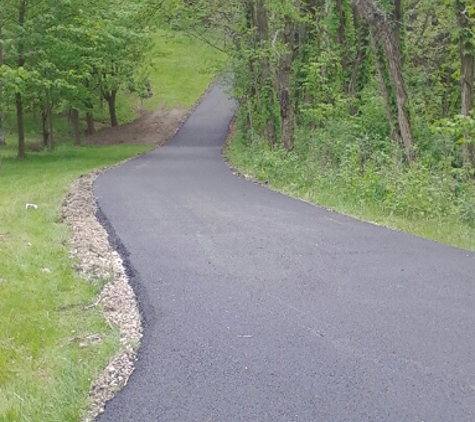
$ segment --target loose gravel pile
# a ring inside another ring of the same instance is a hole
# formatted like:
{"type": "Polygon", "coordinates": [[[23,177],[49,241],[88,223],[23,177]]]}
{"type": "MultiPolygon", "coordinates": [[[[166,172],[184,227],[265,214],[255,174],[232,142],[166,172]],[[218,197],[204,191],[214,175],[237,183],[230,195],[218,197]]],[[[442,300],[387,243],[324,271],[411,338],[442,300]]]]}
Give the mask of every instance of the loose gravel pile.
{"type": "Polygon", "coordinates": [[[83,422],[92,422],[104,409],[105,403],[114,397],[117,392],[125,386],[134,368],[136,353],[142,334],[141,321],[135,295],[129,283],[122,259],[109,243],[108,234],[96,218],[97,208],[92,189],[95,179],[106,170],[100,169],[79,177],[72,185],[69,194],[64,198],[62,216],[64,221],[72,231],[72,254],[75,264],[75,270],[89,282],[96,283],[102,279],[110,280],[100,294],[94,306],[101,306],[106,320],[109,324],[116,325],[120,331],[120,349],[117,355],[113,357],[103,372],[94,384],[91,393],[92,408],[86,414],[83,422]]]}

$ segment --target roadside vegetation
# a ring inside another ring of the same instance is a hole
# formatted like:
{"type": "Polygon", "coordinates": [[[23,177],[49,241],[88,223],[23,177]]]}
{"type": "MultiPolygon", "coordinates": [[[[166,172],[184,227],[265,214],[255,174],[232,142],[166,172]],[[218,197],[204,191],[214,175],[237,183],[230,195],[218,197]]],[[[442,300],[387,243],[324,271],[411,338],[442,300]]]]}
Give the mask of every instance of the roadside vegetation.
{"type": "Polygon", "coordinates": [[[88,405],[88,394],[93,381],[119,347],[119,333],[105,323],[100,310],[92,306],[106,279],[90,284],[75,274],[70,256],[70,233],[60,218],[62,200],[74,178],[95,168],[111,165],[150,149],[154,145],[124,145],[98,146],[82,144],[85,138],[112,125],[129,122],[141,114],[142,110],[154,110],[158,107],[187,109],[196,102],[213,78],[220,59],[213,48],[182,33],[160,28],[146,2],[121,2],[120,8],[114,1],[81,2],[81,9],[73,1],[36,2],[8,1],[2,4],[0,21],[0,199],[0,422],[36,421],[61,422],[81,420],[88,405]],[[115,90],[113,108],[114,120],[106,97],[115,90]],[[26,204],[34,204],[37,208],[26,209],[26,204]],[[115,32],[108,31],[113,24],[115,32]]]}
{"type": "Polygon", "coordinates": [[[220,30],[233,64],[235,94],[240,104],[237,120],[237,139],[229,149],[229,157],[240,170],[289,193],[361,218],[374,221],[464,248],[475,249],[475,120],[473,110],[474,101],[475,37],[475,2],[459,0],[335,0],[330,2],[317,0],[294,1],[252,0],[244,2],[238,0],[227,2],[198,2],[202,19],[197,21],[220,30]]]}

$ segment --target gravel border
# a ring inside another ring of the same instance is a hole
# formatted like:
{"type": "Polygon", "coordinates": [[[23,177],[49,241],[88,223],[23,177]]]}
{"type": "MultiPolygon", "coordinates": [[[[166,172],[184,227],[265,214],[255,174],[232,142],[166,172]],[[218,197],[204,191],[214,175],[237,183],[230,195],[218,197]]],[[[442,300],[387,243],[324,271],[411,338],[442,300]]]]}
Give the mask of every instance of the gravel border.
{"type": "Polygon", "coordinates": [[[120,334],[120,348],[94,383],[90,392],[91,406],[83,418],[84,422],[94,421],[97,416],[104,411],[105,403],[113,398],[118,391],[125,387],[133,371],[137,351],[142,335],[141,319],[135,294],[129,283],[128,272],[121,256],[112,246],[109,241],[109,234],[99,221],[97,217],[99,211],[93,193],[93,184],[96,179],[109,168],[102,168],[80,176],[71,186],[70,191],[63,201],[62,212],[62,219],[72,231],[72,248],[71,255],[75,263],[73,268],[85,279],[91,283],[97,283],[101,280],[110,280],[102,290],[93,306],[98,306],[102,308],[105,320],[110,324],[118,327],[120,334]]]}

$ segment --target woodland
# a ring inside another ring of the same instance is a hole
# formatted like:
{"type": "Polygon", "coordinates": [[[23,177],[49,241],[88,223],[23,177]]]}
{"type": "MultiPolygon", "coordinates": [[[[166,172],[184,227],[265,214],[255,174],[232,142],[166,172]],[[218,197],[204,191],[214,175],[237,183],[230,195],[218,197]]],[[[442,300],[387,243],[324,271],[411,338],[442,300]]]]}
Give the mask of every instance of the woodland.
{"type": "Polygon", "coordinates": [[[103,0],[96,1],[46,0],[33,1],[23,0],[0,0],[0,143],[6,140],[1,118],[15,113],[15,128],[18,138],[18,158],[25,158],[25,115],[32,115],[41,119],[43,146],[51,150],[55,147],[53,120],[59,115],[66,115],[71,123],[71,134],[74,144],[80,144],[80,114],[87,123],[86,133],[90,135],[95,132],[94,113],[98,106],[106,104],[111,126],[119,125],[116,102],[119,94],[127,90],[137,92],[143,98],[151,94],[146,71],[150,65],[144,54],[151,48],[151,37],[147,23],[155,6],[142,2],[119,2],[103,0]]]}

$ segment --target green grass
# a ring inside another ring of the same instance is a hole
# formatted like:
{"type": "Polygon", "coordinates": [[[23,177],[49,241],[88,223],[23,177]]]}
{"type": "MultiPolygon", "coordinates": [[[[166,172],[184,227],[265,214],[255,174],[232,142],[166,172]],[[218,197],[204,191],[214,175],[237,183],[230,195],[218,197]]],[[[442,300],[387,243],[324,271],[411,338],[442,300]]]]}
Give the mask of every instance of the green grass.
{"type": "Polygon", "coordinates": [[[98,309],[84,309],[94,301],[101,286],[94,286],[75,276],[69,256],[69,231],[59,220],[62,199],[75,177],[97,167],[110,165],[148,149],[144,146],[93,147],[74,147],[62,144],[54,153],[31,153],[25,161],[19,162],[12,158],[4,159],[0,168],[0,331],[0,421],[78,421],[86,404],[91,381],[118,347],[118,333],[104,322],[98,309]],[[86,336],[99,332],[104,338],[102,345],[81,349],[78,342],[86,336]],[[25,210],[26,203],[38,204],[38,210],[25,210]]]}
{"type": "Polygon", "coordinates": [[[155,47],[151,53],[153,64],[150,79],[154,96],[144,101],[144,107],[149,110],[153,110],[160,106],[164,106],[168,108],[189,108],[195,103],[197,98],[205,91],[216,72],[222,65],[225,59],[225,55],[214,48],[184,34],[177,32],[172,33],[164,31],[159,31],[153,36],[155,47]]]}
{"type": "MultiPolygon", "coordinates": [[[[202,95],[217,72],[222,68],[225,61],[225,55],[218,50],[183,33],[158,30],[153,35],[154,46],[150,54],[151,67],[149,77],[153,95],[150,99],[139,100],[137,93],[128,93],[118,98],[118,117],[122,123],[130,121],[132,117],[137,117],[140,109],[152,111],[160,107],[169,109],[174,108],[188,109],[195,104],[197,98],[202,95]]],[[[105,108],[98,116],[101,121],[108,122],[108,116],[105,108]]]]}
{"type": "MultiPolygon", "coordinates": [[[[352,174],[346,175],[340,167],[337,172],[341,177],[334,177],[324,173],[317,163],[318,158],[310,153],[302,158],[297,152],[287,153],[280,150],[270,151],[263,142],[250,143],[239,133],[227,150],[227,155],[231,163],[241,172],[249,175],[260,181],[267,181],[270,187],[284,193],[362,220],[374,222],[391,228],[408,232],[424,238],[430,239],[464,249],[475,251],[475,227],[462,223],[456,214],[444,211],[454,208],[451,204],[442,204],[442,211],[434,216],[414,209],[418,206],[417,201],[426,200],[432,202],[432,198],[418,197],[425,187],[415,173],[413,186],[406,187],[414,190],[406,192],[406,198],[398,198],[392,199],[401,201],[401,206],[412,207],[404,216],[388,210],[388,204],[374,199],[360,188],[371,186],[371,183],[364,184],[358,179],[353,187],[351,183],[352,174]]],[[[434,207],[439,204],[430,202],[427,207],[434,207]]]]}
{"type": "MultiPolygon", "coordinates": [[[[118,330],[106,324],[99,309],[87,306],[95,301],[102,285],[92,285],[77,276],[72,269],[69,246],[70,232],[59,220],[62,200],[76,176],[96,168],[114,164],[126,158],[148,150],[150,146],[73,147],[69,142],[61,142],[54,152],[28,152],[26,160],[16,161],[16,143],[13,118],[7,115],[7,146],[0,147],[0,422],[18,422],[22,421],[56,422],[79,421],[88,405],[88,392],[94,379],[119,348],[118,330]],[[83,348],[79,346],[80,340],[92,334],[99,334],[104,338],[101,344],[83,348]],[[38,204],[38,210],[25,210],[25,203],[38,204]]],[[[157,48],[151,53],[156,64],[150,76],[155,96],[143,104],[148,110],[159,106],[188,108],[198,99],[212,80],[215,60],[214,50],[182,35],[161,31],[156,34],[157,48]]],[[[119,114],[122,122],[133,120],[136,115],[138,99],[136,95],[129,94],[121,97],[119,104],[119,114]]],[[[27,145],[38,142],[40,135],[39,119],[27,114],[27,145]]],[[[58,119],[54,122],[59,134],[66,137],[69,131],[66,119],[58,119]]]]}

